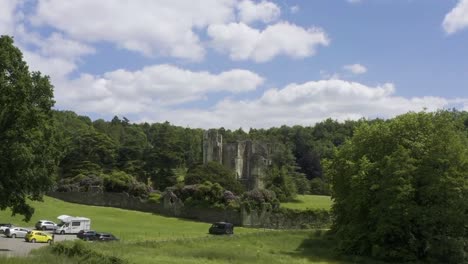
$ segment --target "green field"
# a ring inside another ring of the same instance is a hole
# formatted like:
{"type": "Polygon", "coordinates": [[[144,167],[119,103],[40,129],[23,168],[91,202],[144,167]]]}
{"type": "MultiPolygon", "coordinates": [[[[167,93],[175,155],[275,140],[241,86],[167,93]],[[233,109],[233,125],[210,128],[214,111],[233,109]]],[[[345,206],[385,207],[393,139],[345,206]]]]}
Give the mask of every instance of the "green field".
{"type": "MultiPolygon", "coordinates": [[[[92,229],[103,232],[108,232],[112,233],[124,241],[157,240],[165,240],[177,238],[184,238],[208,236],[208,232],[209,224],[170,217],[166,217],[149,213],[106,207],[90,206],[69,203],[56,199],[48,197],[44,197],[44,202],[32,202],[31,204],[35,209],[35,213],[29,223],[22,221],[23,217],[18,215],[12,218],[10,211],[0,211],[0,222],[10,222],[18,226],[33,227],[36,222],[41,219],[45,219],[57,222],[56,217],[63,214],[75,216],[81,216],[90,218],[92,229]]],[[[251,232],[255,232],[258,230],[238,227],[234,231],[239,234],[251,232]]]]}
{"type": "Polygon", "coordinates": [[[51,247],[45,247],[32,253],[30,258],[20,258],[0,259],[1,263],[10,264],[29,263],[33,260],[35,264],[52,264],[67,263],[71,264],[92,263],[100,264],[111,263],[143,264],[150,263],[187,264],[262,263],[270,264],[275,263],[297,264],[304,263],[343,264],[359,263],[366,264],[376,263],[382,263],[374,260],[357,257],[341,257],[333,254],[334,241],[326,238],[321,231],[319,236],[316,231],[306,230],[308,231],[270,231],[228,236],[219,236],[192,238],[186,238],[169,241],[152,241],[105,243],[67,242],[68,248],[77,247],[81,253],[68,258],[63,255],[54,255],[51,251],[51,247]],[[90,252],[98,252],[101,258],[92,258],[90,252]]]}
{"type": "Polygon", "coordinates": [[[16,257],[8,258],[0,257],[0,263],[7,264],[33,263],[37,264],[82,263],[127,263],[131,264],[150,263],[264,263],[286,263],[290,264],[301,263],[328,263],[332,264],[365,263],[380,263],[373,260],[349,257],[338,257],[333,251],[335,242],[323,235],[324,231],[306,230],[301,231],[236,228],[234,236],[211,236],[206,233],[210,224],[160,216],[148,213],[104,207],[89,206],[67,203],[53,198],[45,197],[44,202],[35,202],[31,204],[37,209],[30,224],[22,222],[20,216],[10,217],[10,211],[0,211],[0,222],[11,222],[18,225],[31,226],[39,219],[55,219],[59,214],[79,215],[91,218],[93,229],[114,233],[121,238],[121,242],[101,243],[88,243],[80,241],[59,243],[53,246],[46,246],[38,250],[33,251],[29,257],[20,258],[16,257]],[[58,255],[51,250],[62,247],[75,248],[79,250],[68,250],[66,254],[58,255]]]}
{"type": "Polygon", "coordinates": [[[292,202],[285,203],[281,203],[281,207],[285,208],[301,210],[314,209],[322,209],[329,210],[331,209],[332,201],[330,196],[312,195],[297,195],[296,199],[292,202]]]}

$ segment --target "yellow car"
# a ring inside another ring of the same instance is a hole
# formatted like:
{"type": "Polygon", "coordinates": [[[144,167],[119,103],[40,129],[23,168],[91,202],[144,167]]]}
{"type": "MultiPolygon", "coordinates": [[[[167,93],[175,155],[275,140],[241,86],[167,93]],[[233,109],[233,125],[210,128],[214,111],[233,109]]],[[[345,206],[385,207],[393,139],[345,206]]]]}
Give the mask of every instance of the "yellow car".
{"type": "Polygon", "coordinates": [[[42,231],[32,231],[28,232],[25,238],[26,242],[36,243],[37,242],[41,242],[50,243],[54,240],[53,239],[52,235],[42,231]]]}

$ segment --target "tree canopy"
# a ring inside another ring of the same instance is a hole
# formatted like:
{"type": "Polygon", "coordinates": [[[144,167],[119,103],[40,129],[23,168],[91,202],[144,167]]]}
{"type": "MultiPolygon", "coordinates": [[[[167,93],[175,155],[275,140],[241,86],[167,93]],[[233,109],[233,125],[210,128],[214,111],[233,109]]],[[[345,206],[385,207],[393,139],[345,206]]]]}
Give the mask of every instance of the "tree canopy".
{"type": "Polygon", "coordinates": [[[27,199],[40,200],[43,193],[48,190],[53,181],[53,176],[56,171],[54,127],[52,121],[52,115],[51,108],[54,104],[53,95],[53,88],[47,76],[42,76],[40,72],[30,72],[20,50],[14,46],[13,38],[1,35],[0,40],[0,209],[11,208],[13,214],[23,214],[28,221],[35,210],[27,204],[27,199]]]}
{"type": "Polygon", "coordinates": [[[390,120],[361,125],[355,132],[355,136],[340,149],[329,167],[333,179],[334,219],[333,231],[338,239],[338,247],[347,254],[371,255],[378,258],[395,261],[427,260],[439,263],[463,263],[467,262],[468,215],[468,144],[466,131],[460,119],[450,112],[438,112],[436,113],[409,113],[390,120]]]}

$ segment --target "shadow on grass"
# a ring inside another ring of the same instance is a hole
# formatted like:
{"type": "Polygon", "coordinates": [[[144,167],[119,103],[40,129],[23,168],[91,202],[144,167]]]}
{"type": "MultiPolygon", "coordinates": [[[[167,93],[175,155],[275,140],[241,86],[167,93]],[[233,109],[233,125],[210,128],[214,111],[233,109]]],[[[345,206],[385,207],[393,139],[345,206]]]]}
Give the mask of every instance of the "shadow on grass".
{"type": "Polygon", "coordinates": [[[385,264],[392,264],[387,262],[382,262],[374,259],[358,256],[346,256],[338,253],[335,249],[336,242],[332,236],[325,234],[318,233],[312,235],[303,241],[296,250],[295,252],[285,252],[283,253],[294,257],[305,258],[312,262],[318,262],[342,264],[385,264]]]}

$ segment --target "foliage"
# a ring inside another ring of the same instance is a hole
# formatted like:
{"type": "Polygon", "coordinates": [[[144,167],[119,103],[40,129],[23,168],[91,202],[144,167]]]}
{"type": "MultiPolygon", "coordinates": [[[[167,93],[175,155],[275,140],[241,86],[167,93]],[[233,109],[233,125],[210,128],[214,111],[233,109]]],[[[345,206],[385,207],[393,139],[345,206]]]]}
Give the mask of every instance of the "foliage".
{"type": "Polygon", "coordinates": [[[0,210],[11,208],[13,214],[19,213],[29,220],[34,212],[33,208],[26,203],[26,198],[40,200],[43,193],[47,191],[51,185],[56,171],[56,148],[51,108],[54,104],[53,95],[53,89],[48,76],[42,76],[40,72],[30,72],[20,50],[14,46],[12,37],[0,36],[0,178],[0,210]]]}
{"type": "Polygon", "coordinates": [[[468,217],[468,148],[467,135],[462,123],[449,112],[409,113],[388,121],[362,125],[356,131],[354,137],[339,150],[330,167],[330,172],[333,178],[334,220],[333,230],[339,242],[338,248],[347,253],[373,256],[381,259],[402,261],[423,260],[441,263],[461,263],[467,261],[468,217]]]}
{"type": "Polygon", "coordinates": [[[268,169],[267,176],[264,180],[266,188],[275,192],[277,197],[279,201],[284,202],[292,200],[296,196],[297,192],[297,188],[293,177],[300,177],[300,175],[295,175],[294,172],[288,171],[287,167],[279,168],[275,166],[268,169]],[[293,174],[294,176],[290,176],[293,174]]]}
{"type": "Polygon", "coordinates": [[[157,191],[153,192],[151,192],[148,197],[148,202],[150,203],[159,204],[161,202],[162,194],[161,192],[157,191]]]}
{"type": "Polygon", "coordinates": [[[279,208],[280,203],[276,196],[275,192],[265,189],[255,189],[245,192],[241,197],[241,202],[244,208],[248,211],[257,209],[261,209],[266,206],[270,207],[273,209],[279,208]]]}
{"type": "Polygon", "coordinates": [[[76,240],[78,241],[68,242],[56,243],[51,246],[50,250],[53,254],[58,255],[63,255],[76,260],[83,263],[96,264],[124,264],[129,262],[117,257],[113,254],[106,255],[101,253],[94,250],[84,242],[80,240],[76,240]]]}
{"type": "Polygon", "coordinates": [[[183,201],[185,205],[192,206],[210,207],[219,208],[239,208],[239,198],[231,192],[224,189],[221,185],[217,183],[212,183],[207,181],[202,184],[184,185],[179,185],[168,190],[173,192],[177,197],[183,201]]]}
{"type": "Polygon", "coordinates": [[[106,192],[125,192],[131,195],[138,197],[147,198],[149,194],[150,190],[144,183],[138,182],[133,176],[129,175],[122,171],[113,171],[109,174],[105,174],[103,177],[103,187],[106,192]]]}
{"type": "Polygon", "coordinates": [[[330,195],[330,190],[329,186],[323,179],[319,178],[315,178],[311,180],[309,184],[310,188],[310,192],[311,194],[322,195],[330,195]]]}
{"type": "Polygon", "coordinates": [[[185,184],[199,184],[207,181],[220,184],[224,188],[238,194],[242,193],[243,187],[240,182],[236,178],[236,176],[233,171],[230,170],[218,163],[214,162],[208,162],[210,163],[197,165],[189,169],[185,178],[185,184]]]}

